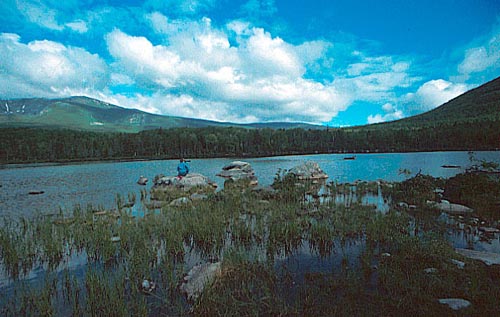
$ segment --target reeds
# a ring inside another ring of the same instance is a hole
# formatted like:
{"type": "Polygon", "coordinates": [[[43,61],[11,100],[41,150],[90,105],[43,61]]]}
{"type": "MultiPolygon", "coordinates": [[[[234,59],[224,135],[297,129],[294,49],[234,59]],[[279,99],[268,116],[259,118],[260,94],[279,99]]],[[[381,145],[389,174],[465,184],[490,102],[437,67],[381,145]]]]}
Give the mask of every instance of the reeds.
{"type": "MultiPolygon", "coordinates": [[[[426,314],[450,313],[435,300],[444,296],[469,298],[475,304],[467,313],[490,313],[497,309],[496,302],[489,297],[500,295],[500,286],[495,282],[500,276],[495,269],[488,269],[457,256],[445,238],[443,226],[436,223],[437,212],[424,208],[418,216],[392,208],[385,214],[376,211],[374,207],[361,205],[358,196],[384,188],[404,191],[408,198],[420,201],[430,193],[433,182],[424,178],[393,186],[375,183],[341,184],[328,184],[329,194],[320,199],[316,188],[281,175],[275,181],[276,194],[270,195],[236,186],[181,207],[166,206],[159,211],[146,211],[135,218],[126,205],[135,201],[135,196],[116,196],[116,210],[77,206],[71,211],[60,211],[53,216],[36,215],[31,218],[5,219],[0,229],[0,251],[1,267],[7,278],[9,292],[0,298],[0,312],[4,315],[153,315],[162,312],[173,315],[194,314],[263,315],[281,314],[294,315],[368,314],[395,315],[408,312],[418,314],[422,305],[426,314]],[[222,261],[222,272],[195,303],[189,303],[177,289],[182,277],[196,262],[222,261]],[[297,255],[329,264],[311,273],[301,266],[287,267],[286,260],[297,255]],[[156,289],[147,293],[140,288],[145,279],[156,283],[156,289]],[[465,270],[457,268],[450,260],[455,258],[467,263],[465,270]],[[29,275],[43,267],[42,278],[30,280],[29,275]],[[348,205],[328,198],[346,194],[348,205]],[[437,273],[426,273],[426,268],[435,268],[437,273]]],[[[147,193],[141,193],[141,200],[146,200],[147,193]]]]}

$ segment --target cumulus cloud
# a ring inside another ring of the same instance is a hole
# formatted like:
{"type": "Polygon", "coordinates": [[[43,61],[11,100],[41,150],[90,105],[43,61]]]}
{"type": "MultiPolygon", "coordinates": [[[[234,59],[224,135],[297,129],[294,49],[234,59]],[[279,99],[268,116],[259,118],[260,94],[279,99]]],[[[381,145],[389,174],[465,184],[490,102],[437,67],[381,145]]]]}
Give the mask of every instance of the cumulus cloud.
{"type": "Polygon", "coordinates": [[[437,107],[450,100],[466,92],[470,87],[465,84],[454,83],[441,79],[437,79],[426,82],[418,88],[418,90],[414,93],[408,94],[406,97],[407,102],[412,103],[417,110],[422,111],[427,111],[437,107]]]}
{"type": "Polygon", "coordinates": [[[370,124],[396,120],[400,119],[404,117],[404,115],[402,111],[395,108],[392,104],[388,103],[387,103],[382,106],[382,110],[386,113],[383,114],[369,115],[367,119],[367,123],[370,124]]]}
{"type": "MultiPolygon", "coordinates": [[[[161,97],[162,103],[148,101],[145,96],[133,98],[136,106],[155,113],[186,116],[223,121],[247,122],[251,120],[258,121],[299,121],[315,122],[328,121],[340,111],[345,110],[351,100],[341,94],[332,84],[316,82],[303,77],[306,69],[305,65],[319,58],[327,45],[321,41],[307,42],[294,46],[260,28],[253,27],[242,22],[232,23],[224,29],[214,28],[207,17],[197,21],[187,21],[171,20],[157,12],[147,16],[154,30],[165,36],[164,43],[155,45],[145,37],[138,37],[129,35],[120,30],[111,31],[106,37],[109,52],[114,57],[113,70],[115,74],[127,74],[127,79],[161,97]],[[230,44],[229,37],[231,32],[235,32],[237,37],[234,45],[230,44]],[[165,106],[169,102],[174,106],[165,106]]],[[[114,75],[115,80],[124,80],[123,76],[114,75]]],[[[125,99],[120,101],[129,104],[125,99]]]]}
{"type": "Polygon", "coordinates": [[[0,38],[0,68],[4,72],[0,78],[0,95],[7,98],[24,97],[48,97],[67,96],[73,94],[89,92],[104,89],[107,84],[107,67],[103,60],[98,56],[76,47],[68,47],[56,42],[46,40],[30,42],[26,44],[20,42],[20,38],[17,34],[1,33],[0,38]]]}

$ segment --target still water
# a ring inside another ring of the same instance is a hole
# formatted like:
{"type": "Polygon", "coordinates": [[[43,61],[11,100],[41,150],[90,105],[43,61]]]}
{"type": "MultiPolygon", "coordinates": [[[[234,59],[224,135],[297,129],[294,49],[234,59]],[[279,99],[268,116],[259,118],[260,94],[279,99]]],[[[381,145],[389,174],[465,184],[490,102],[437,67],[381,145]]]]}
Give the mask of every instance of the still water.
{"type": "MultiPolygon", "coordinates": [[[[0,170],[0,216],[14,216],[19,215],[28,216],[36,212],[48,213],[70,209],[76,204],[84,206],[90,204],[107,208],[116,207],[115,198],[118,193],[126,198],[128,193],[135,193],[138,199],[141,189],[149,189],[155,174],[176,175],[177,160],[159,160],[155,161],[113,162],[90,163],[66,165],[50,165],[44,164],[25,166],[3,166],[0,170]],[[150,180],[145,188],[136,183],[141,174],[150,180]],[[44,191],[39,195],[29,195],[29,191],[44,191]]],[[[381,179],[389,181],[399,181],[405,178],[399,173],[401,169],[407,169],[414,175],[419,172],[437,177],[447,178],[464,171],[466,167],[471,165],[468,152],[422,152],[410,153],[357,154],[355,160],[344,160],[345,154],[326,154],[242,159],[252,164],[261,186],[270,185],[279,169],[289,169],[306,161],[316,161],[329,176],[328,181],[351,182],[358,180],[371,181],[381,179]],[[443,168],[442,165],[457,165],[461,168],[443,168]]],[[[213,159],[195,159],[190,162],[191,171],[208,176],[222,188],[224,180],[215,176],[223,166],[236,159],[222,158],[213,159]]],[[[487,151],[474,153],[476,159],[500,163],[500,152],[487,151]]]]}

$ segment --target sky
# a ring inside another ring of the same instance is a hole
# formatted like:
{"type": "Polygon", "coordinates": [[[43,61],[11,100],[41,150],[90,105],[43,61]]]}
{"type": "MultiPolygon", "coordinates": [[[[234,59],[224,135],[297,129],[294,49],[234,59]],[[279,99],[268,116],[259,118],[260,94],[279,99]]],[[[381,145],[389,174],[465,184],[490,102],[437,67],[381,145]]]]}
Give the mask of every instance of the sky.
{"type": "Polygon", "coordinates": [[[158,114],[239,123],[284,121],[309,123],[340,127],[390,121],[428,111],[469,90],[500,76],[500,0],[268,0],[107,0],[0,0],[0,99],[41,97],[54,98],[83,95],[121,106],[158,114]]]}

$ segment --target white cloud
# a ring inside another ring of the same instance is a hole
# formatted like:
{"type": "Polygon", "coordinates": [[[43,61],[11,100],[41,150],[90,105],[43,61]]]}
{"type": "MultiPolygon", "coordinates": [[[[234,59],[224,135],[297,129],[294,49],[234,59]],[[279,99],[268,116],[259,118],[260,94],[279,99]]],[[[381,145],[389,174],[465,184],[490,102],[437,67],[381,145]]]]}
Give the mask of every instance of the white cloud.
{"type": "Polygon", "coordinates": [[[484,45],[471,48],[465,51],[465,56],[463,61],[458,65],[458,69],[459,73],[466,75],[466,79],[470,74],[484,71],[489,68],[498,69],[500,68],[500,33],[497,33],[490,38],[484,45]]]}
{"type": "Polygon", "coordinates": [[[48,7],[42,3],[38,1],[39,2],[24,0],[16,0],[16,4],[19,11],[31,22],[39,25],[45,28],[56,30],[60,31],[64,29],[64,26],[59,24],[56,17],[57,15],[57,11],[48,7]]]}
{"type": "Polygon", "coordinates": [[[383,122],[396,120],[400,119],[404,117],[403,111],[396,109],[396,107],[390,103],[386,103],[381,107],[382,109],[385,113],[384,115],[379,114],[373,115],[369,115],[367,119],[367,123],[370,124],[383,122]]]}
{"type": "Polygon", "coordinates": [[[72,30],[77,32],[80,33],[86,33],[88,30],[87,23],[81,20],[74,20],[76,21],[66,23],[65,26],[66,26],[72,30]]]}
{"type": "Polygon", "coordinates": [[[20,37],[14,34],[1,33],[0,38],[0,68],[4,72],[0,78],[0,95],[7,98],[24,97],[47,97],[66,96],[75,92],[85,93],[104,89],[107,84],[107,66],[97,55],[91,54],[83,49],[74,47],[67,47],[59,43],[45,40],[41,41],[33,41],[27,44],[20,43],[20,37]]]}
{"type": "Polygon", "coordinates": [[[406,102],[410,104],[409,109],[414,108],[420,111],[427,111],[437,107],[458,96],[467,91],[470,87],[465,84],[454,83],[441,79],[437,79],[426,82],[418,88],[417,92],[406,95],[406,102]]]}
{"type": "MultiPolygon", "coordinates": [[[[153,24],[157,32],[165,32],[165,44],[154,45],[148,38],[131,36],[119,30],[115,30],[106,36],[109,51],[116,61],[113,65],[114,79],[121,80],[116,74],[126,74],[130,80],[144,89],[148,89],[162,96],[163,104],[147,101],[147,97],[134,98],[134,102],[139,108],[162,114],[186,116],[222,121],[273,120],[301,120],[311,122],[328,121],[340,111],[346,109],[350,100],[341,94],[330,84],[317,82],[303,78],[305,63],[309,63],[320,57],[326,45],[324,42],[307,42],[297,46],[292,45],[279,38],[274,38],[262,29],[239,24],[239,32],[246,35],[238,39],[237,46],[231,46],[226,33],[222,30],[213,28],[210,19],[204,18],[199,21],[183,21],[169,20],[157,13],[148,17],[153,24]],[[164,106],[167,99],[173,104],[182,106],[170,107],[164,106]],[[170,33],[174,25],[180,32],[170,33]],[[306,52],[313,52],[313,56],[305,57],[306,52]]],[[[120,100],[129,105],[130,101],[120,100]]]]}

